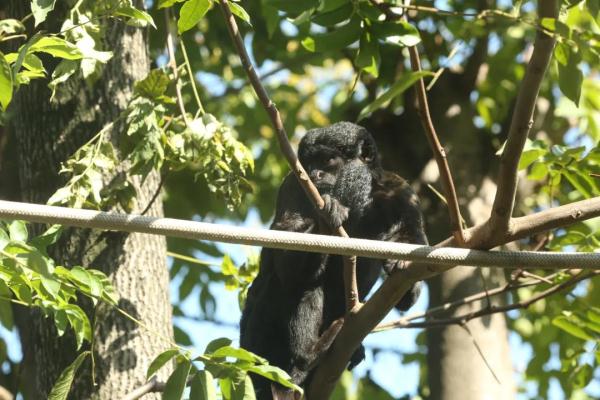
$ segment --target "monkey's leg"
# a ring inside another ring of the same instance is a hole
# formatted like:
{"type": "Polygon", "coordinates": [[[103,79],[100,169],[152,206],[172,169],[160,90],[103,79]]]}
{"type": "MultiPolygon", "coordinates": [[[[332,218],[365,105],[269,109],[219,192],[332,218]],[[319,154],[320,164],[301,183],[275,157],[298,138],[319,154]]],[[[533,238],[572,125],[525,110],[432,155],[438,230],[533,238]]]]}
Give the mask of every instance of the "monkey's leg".
{"type": "Polygon", "coordinates": [[[310,347],[300,354],[297,354],[296,364],[290,374],[296,383],[297,382],[302,383],[308,374],[318,363],[334,341],[342,327],[344,322],[343,318],[340,318],[334,321],[310,347]]]}

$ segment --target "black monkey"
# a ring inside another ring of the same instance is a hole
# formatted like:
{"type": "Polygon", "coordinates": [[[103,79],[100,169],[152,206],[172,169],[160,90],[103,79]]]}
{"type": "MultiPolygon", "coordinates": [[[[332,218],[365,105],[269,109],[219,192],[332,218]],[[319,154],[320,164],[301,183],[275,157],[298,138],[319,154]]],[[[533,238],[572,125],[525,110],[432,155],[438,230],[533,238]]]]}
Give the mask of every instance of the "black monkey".
{"type": "MultiPolygon", "coordinates": [[[[406,182],[400,177],[381,168],[378,152],[373,137],[365,128],[348,122],[341,122],[328,127],[311,130],[301,140],[298,151],[299,159],[324,199],[324,211],[317,211],[303,191],[294,175],[290,174],[284,179],[278,194],[274,221],[270,229],[299,232],[331,234],[331,229],[343,225],[350,237],[421,244],[427,243],[417,197],[406,182]]],[[[331,344],[340,328],[345,309],[342,256],[263,248],[259,273],[249,290],[241,321],[240,342],[242,347],[266,358],[270,363],[287,371],[297,385],[306,386],[311,370],[331,344]]],[[[384,269],[388,274],[398,265],[398,260],[381,260],[359,257],[357,261],[357,279],[360,301],[364,299],[384,269]]],[[[259,400],[272,399],[271,382],[259,377],[252,377],[259,400]]],[[[396,307],[406,311],[416,300],[420,291],[420,282],[406,294],[396,307]]],[[[352,358],[349,369],[364,359],[364,350],[361,345],[352,358]]],[[[293,394],[273,385],[273,392],[283,393],[282,397],[295,398],[293,394]]]]}

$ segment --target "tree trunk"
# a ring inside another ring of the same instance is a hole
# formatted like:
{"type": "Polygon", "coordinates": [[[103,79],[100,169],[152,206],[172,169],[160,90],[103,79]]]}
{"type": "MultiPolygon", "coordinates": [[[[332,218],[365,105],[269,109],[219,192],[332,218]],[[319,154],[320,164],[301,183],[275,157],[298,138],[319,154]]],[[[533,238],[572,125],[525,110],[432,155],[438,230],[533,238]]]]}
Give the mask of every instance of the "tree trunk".
{"type": "MultiPolygon", "coordinates": [[[[73,398],[118,399],[144,382],[146,370],[154,357],[170,346],[172,331],[169,279],[166,263],[166,242],[164,237],[139,234],[129,234],[69,228],[51,252],[58,265],[93,267],[108,274],[120,297],[118,307],[143,323],[144,328],[129,320],[108,305],[102,304],[95,308],[84,302],[84,307],[93,325],[93,340],[94,368],[92,376],[91,362],[86,362],[79,371],[71,393],[73,398]]],[[[17,149],[20,198],[24,202],[45,203],[51,194],[65,182],[58,172],[62,163],[105,125],[116,119],[131,97],[134,81],[143,78],[149,70],[149,61],[144,30],[128,27],[117,21],[106,28],[105,47],[115,54],[104,68],[101,77],[92,85],[74,76],[52,104],[46,82],[36,81],[28,86],[22,86],[9,109],[12,113],[9,129],[17,149]]],[[[73,338],[68,334],[59,339],[51,319],[44,318],[37,310],[21,309],[17,323],[23,346],[25,371],[20,385],[27,398],[46,398],[61,371],[74,360],[77,354],[73,338]]],[[[159,185],[159,174],[152,174],[143,182],[133,181],[137,192],[135,212],[141,212],[149,203],[159,185]]],[[[60,10],[61,4],[57,2],[57,9],[52,13],[44,28],[50,32],[57,32],[64,10],[60,10]]],[[[28,3],[16,0],[10,3],[10,18],[19,18],[28,13],[28,3]]],[[[163,216],[162,203],[156,200],[147,215],[163,216]]],[[[51,72],[53,60],[44,60],[46,66],[51,72]]],[[[116,129],[123,129],[123,125],[117,124],[116,129]]]]}

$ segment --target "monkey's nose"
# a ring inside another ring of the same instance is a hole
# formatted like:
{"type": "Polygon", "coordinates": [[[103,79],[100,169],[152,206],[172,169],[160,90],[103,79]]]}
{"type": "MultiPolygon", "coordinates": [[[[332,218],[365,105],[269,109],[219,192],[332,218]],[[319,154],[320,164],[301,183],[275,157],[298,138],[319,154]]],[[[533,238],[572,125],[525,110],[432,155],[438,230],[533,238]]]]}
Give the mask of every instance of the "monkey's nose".
{"type": "Polygon", "coordinates": [[[322,179],[324,175],[324,172],[320,170],[314,170],[312,174],[312,178],[317,181],[322,179]]]}

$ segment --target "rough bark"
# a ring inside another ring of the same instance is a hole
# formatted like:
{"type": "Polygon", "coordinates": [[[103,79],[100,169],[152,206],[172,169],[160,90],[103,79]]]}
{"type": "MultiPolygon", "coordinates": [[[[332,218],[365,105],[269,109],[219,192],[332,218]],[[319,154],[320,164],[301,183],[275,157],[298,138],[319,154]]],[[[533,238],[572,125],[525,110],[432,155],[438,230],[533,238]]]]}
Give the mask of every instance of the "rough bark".
{"type": "MultiPolygon", "coordinates": [[[[90,266],[102,270],[109,275],[120,297],[119,307],[143,322],[147,330],[136,325],[105,304],[94,308],[88,303],[83,304],[93,324],[95,365],[94,370],[96,386],[92,384],[91,363],[86,362],[80,371],[71,395],[78,399],[92,398],[99,399],[119,398],[144,382],[147,368],[154,357],[170,345],[164,338],[172,338],[171,308],[168,291],[169,279],[166,263],[166,243],[164,237],[77,229],[69,229],[51,252],[58,264],[90,266]]],[[[114,52],[114,57],[105,67],[101,77],[92,85],[74,77],[53,103],[49,103],[50,93],[43,81],[21,87],[9,109],[13,115],[8,129],[16,144],[20,186],[19,199],[26,202],[45,203],[51,194],[65,182],[58,174],[60,164],[107,123],[114,120],[125,107],[132,93],[134,81],[143,78],[149,70],[149,61],[144,30],[128,27],[116,20],[106,29],[105,46],[114,52]]],[[[24,349],[24,371],[20,389],[30,398],[46,398],[60,372],[73,361],[77,353],[72,336],[68,335],[59,339],[52,323],[35,310],[19,309],[18,325],[24,349]]],[[[160,178],[153,173],[143,183],[138,180],[133,183],[138,193],[135,213],[143,210],[158,187],[160,178]]],[[[11,18],[23,17],[29,3],[15,0],[9,4],[11,18]]],[[[57,31],[62,11],[57,3],[57,9],[51,15],[44,28],[51,32],[57,31]]],[[[163,216],[162,205],[158,200],[149,210],[148,215],[163,216]]],[[[53,60],[44,60],[47,68],[53,70],[53,60]]]]}

